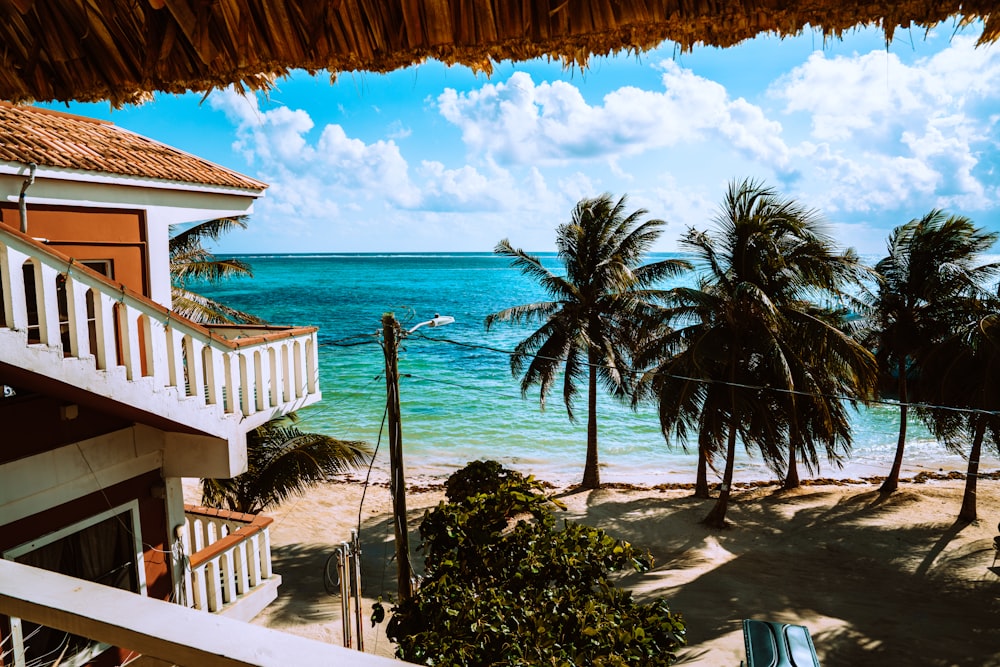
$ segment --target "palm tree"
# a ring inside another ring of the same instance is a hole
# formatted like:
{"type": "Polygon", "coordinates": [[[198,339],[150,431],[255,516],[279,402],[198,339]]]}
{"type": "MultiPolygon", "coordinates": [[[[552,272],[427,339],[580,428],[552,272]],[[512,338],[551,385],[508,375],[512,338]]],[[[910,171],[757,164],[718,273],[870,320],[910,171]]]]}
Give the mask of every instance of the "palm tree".
{"type": "Polygon", "coordinates": [[[651,368],[640,379],[638,395],[657,399],[662,432],[682,438],[697,427],[699,440],[699,485],[708,486],[701,473],[703,462],[724,451],[726,463],[719,498],[704,523],[723,528],[732,485],[737,440],[749,450],[756,449],[776,472],[803,451],[808,464],[816,460],[815,443],[823,443],[829,452],[851,443],[840,403],[841,390],[864,398],[874,385],[875,367],[871,355],[842,329],[838,314],[820,305],[824,296],[839,296],[846,282],[854,278],[860,268],[854,253],[834,253],[832,241],[822,233],[819,216],[761,184],[750,180],[730,184],[713,233],[690,229],[680,242],[683,249],[692,253],[703,272],[696,287],[673,288],[659,316],[674,327],[661,337],[648,341],[636,361],[651,368]]]}
{"type": "Polygon", "coordinates": [[[946,339],[933,347],[921,361],[921,372],[935,381],[921,384],[920,400],[927,406],[919,409],[922,419],[948,449],[956,453],[969,456],[964,496],[958,519],[971,522],[977,519],[976,492],[979,466],[984,440],[993,446],[994,451],[1000,453],[1000,415],[995,411],[1000,402],[1000,303],[995,299],[977,300],[966,304],[968,319],[946,339]]]}
{"type": "Polygon", "coordinates": [[[542,407],[562,367],[563,373],[563,398],[570,420],[575,420],[573,405],[579,382],[586,378],[588,385],[587,455],[581,487],[591,489],[600,487],[598,459],[597,402],[598,382],[619,398],[626,393],[630,370],[628,350],[634,345],[630,337],[636,323],[647,308],[661,281],[689,268],[688,262],[672,259],[641,265],[642,258],[662,232],[663,221],[652,219],[640,222],[647,213],[643,208],[626,214],[626,196],[614,201],[609,194],[579,201],[573,210],[571,222],[558,226],[556,241],[558,256],[566,275],[556,275],[543,266],[540,260],[502,240],[494,252],[512,260],[511,265],[538,281],[552,300],[516,306],[487,316],[485,323],[487,330],[497,322],[523,323],[540,322],[541,326],[517,345],[510,361],[513,376],[523,373],[520,386],[524,395],[537,383],[542,407]]]}
{"type": "Polygon", "coordinates": [[[205,221],[173,235],[169,240],[170,268],[172,291],[172,307],[175,312],[195,322],[214,324],[228,323],[263,324],[264,320],[253,315],[234,309],[188,289],[188,285],[191,280],[215,282],[232,277],[253,277],[250,265],[237,259],[218,259],[202,245],[205,239],[217,240],[223,234],[236,228],[245,229],[247,225],[247,216],[234,216],[205,221]]]}
{"type": "MultiPolygon", "coordinates": [[[[790,489],[800,486],[797,463],[800,458],[811,475],[819,470],[820,458],[816,445],[821,445],[828,461],[838,466],[849,455],[852,445],[852,429],[847,407],[856,408],[858,400],[865,401],[874,397],[877,386],[877,365],[873,356],[854,335],[855,330],[846,319],[848,311],[804,300],[788,311],[792,332],[801,331],[802,339],[788,350],[790,364],[788,370],[794,390],[777,395],[777,410],[787,417],[788,454],[783,488],[790,489]]],[[[850,251],[834,261],[843,260],[848,273],[837,280],[857,284],[855,270],[862,270],[858,258],[850,251]]],[[[829,290],[841,290],[839,286],[829,286],[829,290]]]]}
{"type": "Polygon", "coordinates": [[[876,291],[864,291],[866,330],[864,335],[867,345],[875,351],[884,383],[894,383],[900,407],[900,422],[895,456],[889,473],[880,488],[881,493],[891,493],[897,489],[905,449],[910,385],[913,380],[920,378],[919,357],[932,347],[945,339],[956,325],[956,316],[965,297],[996,271],[996,265],[980,265],[979,255],[993,245],[998,236],[975,227],[969,219],[961,216],[950,216],[936,209],[894,229],[888,240],[888,254],[874,266],[878,281],[876,291]]]}
{"type": "Polygon", "coordinates": [[[294,425],[297,417],[292,413],[283,418],[272,420],[250,432],[247,437],[248,468],[246,472],[229,479],[203,479],[202,504],[212,507],[226,507],[234,512],[258,513],[277,505],[290,496],[302,494],[309,488],[327,480],[330,476],[364,465],[370,459],[371,451],[366,443],[358,441],[343,441],[326,435],[300,432],[294,425]]]}

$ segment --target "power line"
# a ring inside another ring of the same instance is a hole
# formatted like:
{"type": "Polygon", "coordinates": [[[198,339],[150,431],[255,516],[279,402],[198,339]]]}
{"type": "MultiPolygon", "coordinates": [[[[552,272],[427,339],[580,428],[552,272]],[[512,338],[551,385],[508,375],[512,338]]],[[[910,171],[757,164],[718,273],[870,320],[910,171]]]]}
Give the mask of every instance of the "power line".
{"type": "MultiPolygon", "coordinates": [[[[992,416],[1000,416],[1000,411],[922,403],[903,402],[880,399],[864,400],[844,395],[809,392],[802,390],[772,387],[764,385],[753,385],[742,383],[685,376],[662,372],[653,372],[654,376],[667,377],[684,381],[705,384],[711,384],[760,391],[765,391],[805,397],[817,397],[865,403],[867,405],[881,405],[895,407],[908,406],[916,409],[937,410],[992,416]]],[[[432,337],[416,334],[425,340],[450,344],[461,347],[484,350],[506,355],[512,357],[516,355],[516,351],[441,337],[432,337]]],[[[563,363],[567,359],[560,357],[553,357],[542,355],[532,355],[536,358],[563,363]]],[[[588,362],[581,362],[582,366],[598,368],[612,368],[603,364],[592,364],[588,362]]],[[[631,372],[638,374],[643,372],[628,367],[631,372]]]]}

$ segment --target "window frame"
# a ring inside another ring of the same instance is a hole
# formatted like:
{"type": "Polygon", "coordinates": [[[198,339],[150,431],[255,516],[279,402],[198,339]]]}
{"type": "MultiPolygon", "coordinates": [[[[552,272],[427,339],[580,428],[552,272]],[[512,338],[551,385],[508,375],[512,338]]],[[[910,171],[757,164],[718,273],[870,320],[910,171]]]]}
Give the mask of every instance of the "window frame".
{"type": "MultiPolygon", "coordinates": [[[[138,500],[134,499],[123,504],[116,506],[4,551],[1,556],[6,560],[14,561],[19,557],[114,517],[127,514],[126,520],[131,526],[133,564],[136,574],[138,594],[147,596],[147,590],[138,500]]],[[[22,622],[19,617],[9,616],[11,640],[14,660],[13,667],[26,667],[24,652],[22,622]]],[[[90,646],[73,655],[66,658],[60,664],[65,667],[74,667],[87,664],[92,659],[113,646],[102,642],[92,641],[90,646]]]]}

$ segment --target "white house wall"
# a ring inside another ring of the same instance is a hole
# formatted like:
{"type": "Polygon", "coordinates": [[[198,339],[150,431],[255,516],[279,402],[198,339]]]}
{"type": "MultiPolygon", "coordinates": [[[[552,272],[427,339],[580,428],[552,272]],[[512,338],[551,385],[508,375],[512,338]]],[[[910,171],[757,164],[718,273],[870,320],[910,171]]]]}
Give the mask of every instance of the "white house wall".
{"type": "Polygon", "coordinates": [[[163,461],[164,433],[156,429],[138,425],[0,465],[0,525],[8,524],[112,486],[151,471],[160,469],[163,461]]]}

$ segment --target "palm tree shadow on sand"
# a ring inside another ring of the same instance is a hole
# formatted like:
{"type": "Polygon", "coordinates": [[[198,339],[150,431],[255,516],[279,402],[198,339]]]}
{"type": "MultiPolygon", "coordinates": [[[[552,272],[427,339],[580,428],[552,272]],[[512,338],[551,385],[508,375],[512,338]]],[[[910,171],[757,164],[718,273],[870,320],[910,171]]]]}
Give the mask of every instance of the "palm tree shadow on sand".
{"type": "Polygon", "coordinates": [[[879,523],[878,518],[919,501],[919,494],[909,490],[882,497],[877,491],[852,493],[831,504],[830,491],[797,491],[794,503],[788,501],[789,492],[750,492],[734,496],[732,528],[720,531],[696,525],[712,500],[640,498],[617,502],[605,498],[588,506],[578,520],[603,528],[653,555],[656,567],[647,574],[652,584],[630,575],[622,582],[635,589],[637,598],[665,597],[673,610],[685,615],[690,648],[680,654],[684,662],[693,662],[706,654],[706,647],[723,636],[739,631],[742,618],[756,618],[806,624],[826,616],[822,629],[810,628],[823,664],[856,666],[898,664],[980,666],[1000,664],[1000,580],[989,569],[993,545],[986,540],[963,537],[964,523],[941,522],[903,525],[879,523]]]}
{"type": "MultiPolygon", "coordinates": [[[[921,494],[906,489],[882,498],[877,491],[850,493],[834,501],[829,490],[806,489],[789,492],[758,489],[733,495],[732,528],[713,531],[698,523],[713,501],[686,497],[633,496],[603,489],[589,492],[583,504],[556,516],[596,526],[652,554],[655,565],[647,574],[621,576],[620,584],[632,589],[640,602],[664,596],[673,610],[685,615],[690,647],[680,653],[681,663],[705,662],[719,638],[739,631],[742,618],[760,618],[808,625],[824,666],[902,664],[976,666],[1000,665],[1000,578],[991,570],[992,538],[973,539],[954,521],[901,525],[885,522],[885,515],[918,503],[921,494]]],[[[267,610],[273,626],[330,622],[330,641],[338,641],[340,630],[340,597],[327,595],[322,582],[323,565],[336,544],[300,544],[274,547],[274,570],[284,577],[277,601],[267,610]]],[[[367,626],[370,601],[382,596],[387,602],[396,594],[396,573],[390,516],[378,515],[365,520],[361,530],[364,621],[367,626]]],[[[425,510],[417,508],[408,513],[415,573],[422,570],[418,527],[425,510]]]]}

